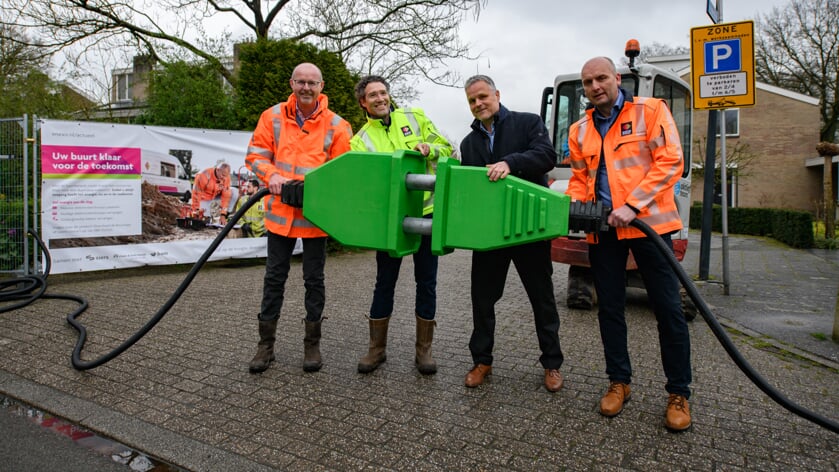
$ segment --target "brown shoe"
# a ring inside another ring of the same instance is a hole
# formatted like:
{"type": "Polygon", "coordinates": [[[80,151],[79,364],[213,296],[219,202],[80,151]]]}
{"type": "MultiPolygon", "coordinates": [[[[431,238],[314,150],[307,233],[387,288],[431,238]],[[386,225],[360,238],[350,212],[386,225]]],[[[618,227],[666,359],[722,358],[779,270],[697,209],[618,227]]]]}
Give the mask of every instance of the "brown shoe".
{"type": "Polygon", "coordinates": [[[471,388],[477,387],[483,383],[485,378],[489,375],[491,375],[492,369],[490,365],[481,364],[479,363],[472,368],[468,373],[465,378],[465,386],[471,388]]]}
{"type": "Polygon", "coordinates": [[[629,401],[631,392],[628,384],[617,382],[611,382],[607,391],[600,400],[600,413],[605,416],[609,417],[613,417],[622,412],[625,402],[629,401]]]}
{"type": "Polygon", "coordinates": [[[558,369],[545,369],[544,384],[546,388],[549,392],[556,392],[560,390],[563,386],[564,381],[562,375],[558,369]]]}
{"type": "Polygon", "coordinates": [[[677,394],[670,394],[666,411],[665,425],[668,430],[675,431],[683,431],[687,429],[691,426],[691,416],[688,401],[684,396],[677,394]]]}

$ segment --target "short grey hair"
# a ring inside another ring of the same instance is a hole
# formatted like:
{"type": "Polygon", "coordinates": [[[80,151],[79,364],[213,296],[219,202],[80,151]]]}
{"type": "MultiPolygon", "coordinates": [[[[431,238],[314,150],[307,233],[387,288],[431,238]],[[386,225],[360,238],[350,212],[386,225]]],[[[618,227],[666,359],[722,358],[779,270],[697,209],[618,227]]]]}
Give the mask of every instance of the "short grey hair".
{"type": "Polygon", "coordinates": [[[492,90],[497,90],[493,79],[486,75],[478,74],[479,75],[474,75],[468,78],[465,83],[464,89],[467,89],[474,84],[478,82],[484,82],[488,84],[492,90]]]}

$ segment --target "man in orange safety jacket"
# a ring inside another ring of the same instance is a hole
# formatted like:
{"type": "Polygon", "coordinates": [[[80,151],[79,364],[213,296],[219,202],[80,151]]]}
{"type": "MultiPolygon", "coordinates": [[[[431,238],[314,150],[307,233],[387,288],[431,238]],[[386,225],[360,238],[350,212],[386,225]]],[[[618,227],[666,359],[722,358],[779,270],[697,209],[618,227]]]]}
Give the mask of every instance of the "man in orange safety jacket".
{"type": "Polygon", "coordinates": [[[207,169],[195,175],[192,193],[192,212],[197,215],[199,209],[204,209],[204,216],[210,216],[211,204],[213,200],[219,201],[221,210],[220,217],[220,224],[225,225],[228,215],[232,211],[238,196],[238,189],[231,187],[230,170],[230,165],[222,162],[213,167],[207,169]]]}
{"type": "Polygon", "coordinates": [[[629,224],[636,218],[650,226],[672,250],[671,233],[681,229],[682,225],[675,202],[674,187],[681,177],[684,164],[680,138],[672,116],[665,102],[659,99],[634,97],[620,87],[621,80],[613,62],[608,57],[595,57],[584,64],[581,75],[584,92],[590,103],[585,116],[569,128],[570,163],[572,174],[566,193],[578,201],[599,201],[612,210],[607,219],[608,229],[589,236],[589,258],[598,300],[598,319],[610,385],[600,402],[600,414],[609,417],[619,415],[629,397],[632,372],[627,345],[627,327],[625,317],[625,275],[627,257],[631,250],[642,276],[657,322],[662,363],[667,381],[665,389],[669,395],[664,424],[669,430],[680,431],[690,428],[691,418],[688,402],[690,394],[691,372],[689,331],[682,311],[678,279],[671,269],[666,255],[661,253],[655,243],[629,224]]]}
{"type": "Polygon", "coordinates": [[[311,372],[320,370],[322,363],[319,347],[322,317],[325,300],[324,269],[326,254],[326,234],[303,217],[302,209],[281,203],[281,190],[284,183],[290,180],[304,180],[307,172],[350,150],[351,125],[329,109],[327,96],[322,94],[324,83],[321,71],[312,63],[300,63],[293,71],[290,83],[293,92],[286,101],[273,106],[262,113],[249,144],[246,160],[247,167],[264,183],[271,193],[264,199],[265,225],[268,232],[266,268],[260,312],[258,316],[260,338],[256,354],[248,366],[252,373],[264,372],[275,358],[273,350],[277,325],[284,298],[284,290],[290,267],[290,261],[297,237],[303,240],[302,268],[305,285],[305,302],[304,371],[311,372]]]}

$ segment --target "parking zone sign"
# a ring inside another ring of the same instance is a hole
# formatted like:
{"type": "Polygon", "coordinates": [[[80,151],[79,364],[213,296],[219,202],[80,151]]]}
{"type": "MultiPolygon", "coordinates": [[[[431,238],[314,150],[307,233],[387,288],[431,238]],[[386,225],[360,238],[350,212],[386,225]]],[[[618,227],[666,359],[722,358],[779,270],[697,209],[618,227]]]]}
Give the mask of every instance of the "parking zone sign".
{"type": "Polygon", "coordinates": [[[695,109],[720,109],[734,107],[751,106],[755,104],[754,49],[753,21],[737,22],[691,28],[691,54],[692,84],[695,109]]]}

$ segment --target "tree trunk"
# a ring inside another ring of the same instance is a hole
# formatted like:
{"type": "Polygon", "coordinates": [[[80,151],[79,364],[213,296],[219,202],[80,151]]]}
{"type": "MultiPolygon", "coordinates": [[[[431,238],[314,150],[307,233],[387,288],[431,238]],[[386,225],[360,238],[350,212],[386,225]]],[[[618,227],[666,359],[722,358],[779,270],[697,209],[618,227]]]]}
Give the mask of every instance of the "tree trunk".
{"type": "Polygon", "coordinates": [[[832,171],[832,156],[824,156],[823,188],[824,190],[825,214],[824,218],[825,226],[825,239],[835,238],[835,231],[834,227],[835,219],[835,200],[833,196],[832,171]]]}

